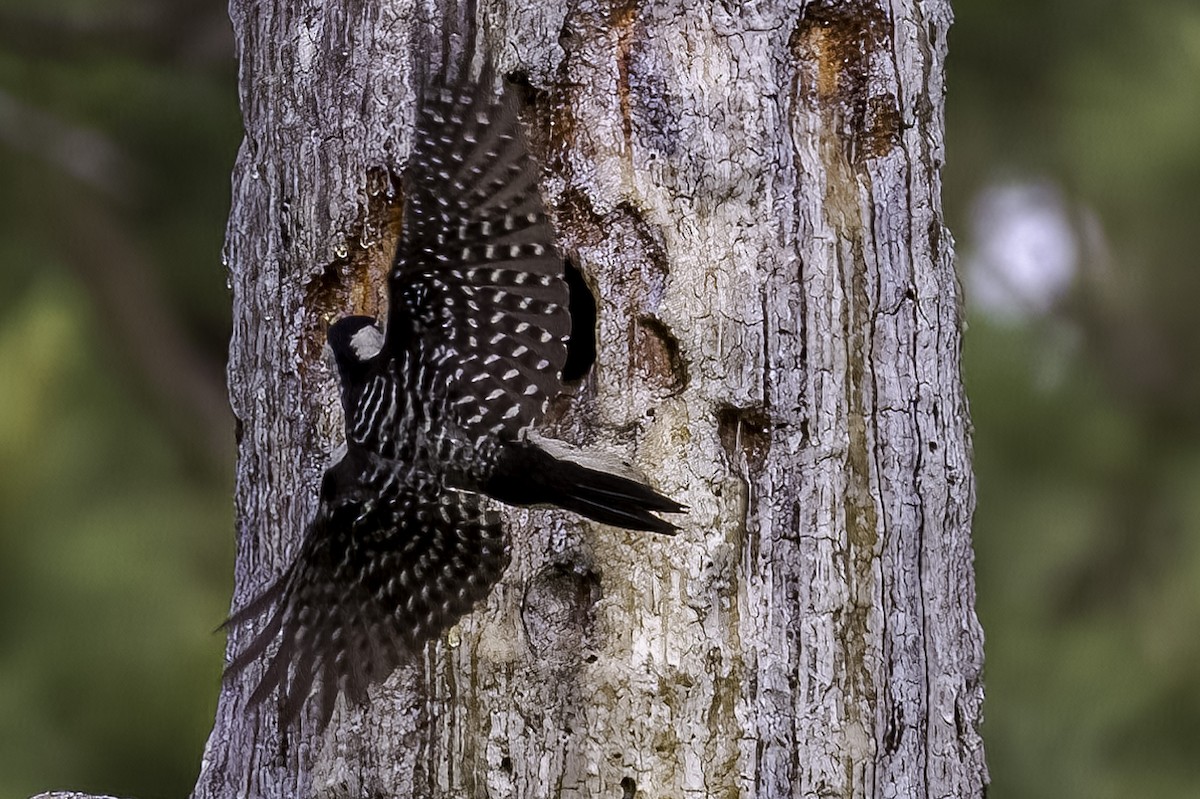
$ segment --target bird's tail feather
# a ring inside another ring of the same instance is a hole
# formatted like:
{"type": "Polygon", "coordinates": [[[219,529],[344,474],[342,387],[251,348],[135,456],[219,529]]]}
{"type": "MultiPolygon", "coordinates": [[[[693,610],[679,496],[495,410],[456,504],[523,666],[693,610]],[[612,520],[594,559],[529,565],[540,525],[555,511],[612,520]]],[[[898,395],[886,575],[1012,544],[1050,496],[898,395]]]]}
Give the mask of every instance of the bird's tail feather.
{"type": "Polygon", "coordinates": [[[673,524],[653,514],[662,512],[679,513],[686,511],[686,507],[653,489],[630,468],[612,459],[569,449],[563,444],[547,439],[537,439],[514,445],[506,450],[493,476],[484,487],[488,494],[509,504],[524,505],[550,504],[569,510],[599,522],[628,529],[673,534],[679,529],[673,524]]]}

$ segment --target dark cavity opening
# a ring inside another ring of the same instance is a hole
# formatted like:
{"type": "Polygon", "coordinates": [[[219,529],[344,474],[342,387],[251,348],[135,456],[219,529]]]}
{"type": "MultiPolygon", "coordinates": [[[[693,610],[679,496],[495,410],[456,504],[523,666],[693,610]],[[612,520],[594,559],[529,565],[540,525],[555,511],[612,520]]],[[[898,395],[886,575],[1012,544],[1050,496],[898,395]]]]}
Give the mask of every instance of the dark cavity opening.
{"type": "Polygon", "coordinates": [[[569,311],[571,318],[571,332],[567,342],[567,356],[562,372],[562,381],[569,383],[582,380],[592,368],[597,354],[596,345],[597,306],[595,298],[580,269],[573,259],[567,257],[564,261],[564,275],[569,291],[569,311]]]}

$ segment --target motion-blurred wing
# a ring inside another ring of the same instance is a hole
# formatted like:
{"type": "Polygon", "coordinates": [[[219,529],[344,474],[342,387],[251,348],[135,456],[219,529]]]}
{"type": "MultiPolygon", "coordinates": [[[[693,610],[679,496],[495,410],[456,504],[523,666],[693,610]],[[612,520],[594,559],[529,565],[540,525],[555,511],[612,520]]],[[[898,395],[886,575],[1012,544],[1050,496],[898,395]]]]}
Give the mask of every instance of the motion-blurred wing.
{"type": "Polygon", "coordinates": [[[365,700],[367,687],[384,681],[398,665],[418,654],[425,643],[447,629],[486,596],[507,565],[508,554],[498,515],[481,508],[479,496],[448,490],[438,494],[397,489],[381,499],[370,499],[361,491],[350,497],[323,497],[320,511],[308,530],[300,555],[278,582],[231,617],[227,624],[237,624],[258,616],[274,605],[266,624],[229,664],[225,679],[231,679],[278,644],[247,704],[259,704],[279,688],[280,726],[285,727],[296,719],[312,692],[320,695],[319,727],[327,725],[340,691],[357,704],[365,700]]]}
{"type": "Polygon", "coordinates": [[[565,340],[570,330],[567,290],[552,228],[547,220],[512,98],[495,92],[490,67],[473,79],[465,67],[457,78],[435,77],[424,90],[418,111],[414,149],[404,176],[405,206],[401,235],[390,278],[390,315],[386,339],[395,358],[411,353],[416,396],[431,399],[431,413],[449,411],[469,435],[514,434],[540,419],[547,402],[561,390],[560,372],[566,357],[565,340]]]}

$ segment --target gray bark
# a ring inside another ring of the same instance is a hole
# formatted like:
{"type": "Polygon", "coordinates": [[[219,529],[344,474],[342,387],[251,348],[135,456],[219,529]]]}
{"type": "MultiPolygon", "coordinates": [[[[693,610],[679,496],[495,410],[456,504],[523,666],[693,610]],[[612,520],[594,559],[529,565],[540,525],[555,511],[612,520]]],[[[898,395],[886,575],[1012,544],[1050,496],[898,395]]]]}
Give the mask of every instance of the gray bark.
{"type": "MultiPolygon", "coordinates": [[[[548,433],[630,458],[691,509],[683,534],[669,539],[605,528],[549,511],[513,511],[513,565],[490,599],[415,665],[399,670],[363,711],[341,707],[320,739],[304,728],[282,746],[271,715],[242,708],[255,674],[223,690],[195,797],[588,797],[981,796],[986,775],[980,738],[982,635],[975,616],[969,523],[973,505],[968,414],[960,379],[960,314],[950,241],[941,216],[939,172],[943,156],[943,65],[950,14],[947,0],[707,3],[481,2],[481,22],[503,72],[523,72],[531,86],[525,116],[562,246],[577,257],[600,297],[599,362],[576,396],[557,403],[548,433]]],[[[246,137],[235,166],[227,254],[235,304],[229,378],[239,432],[237,605],[279,573],[295,551],[341,426],[333,377],[320,359],[324,327],[338,314],[382,311],[383,279],[399,211],[387,187],[409,150],[413,30],[443,14],[411,0],[315,0],[264,4],[233,0],[246,137]]],[[[233,634],[234,651],[251,632],[233,634]]]]}

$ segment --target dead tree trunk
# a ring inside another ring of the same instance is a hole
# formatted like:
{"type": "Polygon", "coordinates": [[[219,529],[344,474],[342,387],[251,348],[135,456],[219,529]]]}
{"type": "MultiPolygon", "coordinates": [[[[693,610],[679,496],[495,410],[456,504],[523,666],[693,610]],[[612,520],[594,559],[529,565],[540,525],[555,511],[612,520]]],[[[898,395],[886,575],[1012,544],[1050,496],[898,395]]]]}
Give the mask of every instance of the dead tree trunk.
{"type": "MultiPolygon", "coordinates": [[[[673,540],[623,532],[543,511],[513,512],[514,562],[490,600],[416,665],[398,671],[365,711],[339,709],[326,735],[280,738],[269,715],[242,711],[250,681],[224,689],[195,797],[589,797],[980,796],[986,779],[980,736],[982,637],[974,612],[969,525],[973,502],[967,409],[960,380],[960,312],[951,249],[939,204],[948,0],[707,3],[481,1],[480,22],[502,71],[526,86],[524,115],[564,251],[576,258],[599,298],[597,364],[575,396],[560,403],[551,433],[615,451],[649,468],[665,492],[691,505],[685,532],[673,540]]],[[[235,168],[227,253],[236,310],[229,374],[239,434],[237,594],[240,602],[282,569],[298,543],[341,424],[333,377],[319,359],[326,322],[350,311],[378,314],[397,219],[389,175],[401,168],[409,148],[414,29],[444,15],[418,0],[322,0],[264,4],[232,0],[246,137],[235,168]]]]}

